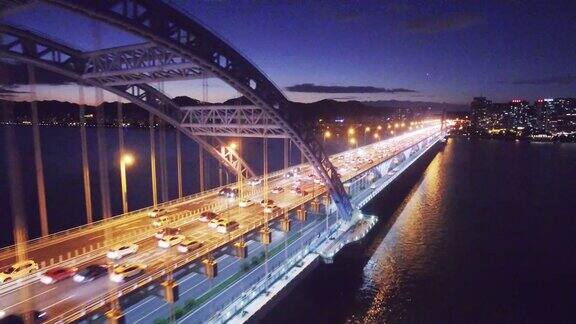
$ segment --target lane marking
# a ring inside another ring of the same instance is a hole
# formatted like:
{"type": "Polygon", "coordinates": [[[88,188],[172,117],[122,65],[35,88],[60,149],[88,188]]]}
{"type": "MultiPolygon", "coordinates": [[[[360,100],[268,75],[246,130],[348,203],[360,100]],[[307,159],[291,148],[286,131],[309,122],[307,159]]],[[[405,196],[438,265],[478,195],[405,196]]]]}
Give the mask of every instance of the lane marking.
{"type": "Polygon", "coordinates": [[[12,308],[13,307],[31,300],[34,299],[39,296],[47,293],[56,289],[58,288],[54,287],[41,293],[35,294],[34,296],[11,305],[7,308],[6,309],[12,308]]]}
{"type": "Polygon", "coordinates": [[[72,295],[71,295],[56,302],[42,309],[42,311],[45,311],[50,308],[71,298],[75,296],[74,294],[72,295]]]}

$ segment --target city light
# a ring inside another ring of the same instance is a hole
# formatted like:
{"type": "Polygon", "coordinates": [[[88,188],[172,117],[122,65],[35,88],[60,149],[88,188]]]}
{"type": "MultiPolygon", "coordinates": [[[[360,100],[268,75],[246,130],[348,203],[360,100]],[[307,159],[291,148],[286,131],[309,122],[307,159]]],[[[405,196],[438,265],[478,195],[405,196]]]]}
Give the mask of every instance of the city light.
{"type": "Polygon", "coordinates": [[[373,135],[374,139],[379,139],[380,137],[378,133],[374,133],[373,135]]]}
{"type": "Polygon", "coordinates": [[[380,131],[382,128],[381,124],[380,126],[379,124],[377,127],[377,131],[378,129],[380,131]]]}
{"type": "Polygon", "coordinates": [[[350,135],[350,136],[355,134],[355,129],[351,127],[348,129],[348,135],[350,135]]]}
{"type": "Polygon", "coordinates": [[[368,132],[370,132],[371,128],[370,127],[366,127],[365,129],[365,133],[368,132]]]}
{"type": "Polygon", "coordinates": [[[324,133],[324,138],[327,139],[331,138],[332,135],[330,131],[328,130],[327,129],[324,133]]]}
{"type": "Polygon", "coordinates": [[[236,150],[237,148],[237,143],[235,142],[231,142],[228,146],[229,149],[232,150],[236,150]]]}
{"type": "Polygon", "coordinates": [[[355,138],[350,138],[349,141],[350,144],[355,145],[357,142],[355,138]]]}
{"type": "Polygon", "coordinates": [[[400,125],[397,123],[395,123],[394,126],[394,128],[399,128],[400,125]]]}

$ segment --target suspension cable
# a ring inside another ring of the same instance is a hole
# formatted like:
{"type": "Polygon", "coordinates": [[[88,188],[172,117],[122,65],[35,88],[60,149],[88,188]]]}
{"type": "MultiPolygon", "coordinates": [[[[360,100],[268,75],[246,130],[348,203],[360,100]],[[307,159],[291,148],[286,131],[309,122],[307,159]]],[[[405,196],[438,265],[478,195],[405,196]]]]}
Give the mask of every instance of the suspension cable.
{"type": "Polygon", "coordinates": [[[152,190],[152,194],[153,206],[156,207],[158,203],[157,185],[156,170],[156,158],[155,135],[155,130],[154,132],[155,124],[155,117],[151,112],[149,115],[149,122],[150,144],[150,150],[151,172],[152,190]]]}
{"type": "Polygon", "coordinates": [[[28,76],[30,87],[31,103],[30,101],[32,122],[34,158],[36,174],[37,190],[41,230],[41,234],[43,237],[49,235],[49,229],[46,202],[46,194],[42,153],[40,138],[36,91],[36,84],[35,71],[32,65],[28,64],[27,67],[28,76]]]}
{"type": "Polygon", "coordinates": [[[79,102],[80,100],[79,111],[80,134],[81,140],[81,153],[83,176],[84,194],[85,202],[86,218],[87,224],[93,223],[93,215],[92,202],[90,180],[90,176],[88,156],[87,139],[86,127],[85,112],[85,106],[84,87],[81,85],[79,85],[79,102]]]}

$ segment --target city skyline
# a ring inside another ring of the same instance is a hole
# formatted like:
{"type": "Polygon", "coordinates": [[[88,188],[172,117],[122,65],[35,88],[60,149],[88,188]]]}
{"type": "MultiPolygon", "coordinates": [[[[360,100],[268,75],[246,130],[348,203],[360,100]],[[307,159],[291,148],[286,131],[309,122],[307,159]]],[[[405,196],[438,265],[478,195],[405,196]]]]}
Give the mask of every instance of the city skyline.
{"type": "MultiPolygon", "coordinates": [[[[395,2],[383,4],[369,1],[360,3],[340,3],[336,5],[279,3],[275,4],[216,2],[199,2],[182,6],[226,39],[234,39],[234,46],[245,54],[276,82],[290,100],[308,102],[324,99],[372,101],[381,100],[401,100],[443,102],[468,104],[472,97],[481,95],[504,101],[514,98],[533,100],[550,97],[573,97],[576,69],[570,62],[576,50],[570,36],[576,26],[569,13],[574,11],[574,4],[569,2],[542,3],[537,1],[500,3],[493,1],[481,3],[411,3],[395,2]]],[[[84,26],[75,30],[69,30],[65,40],[81,48],[94,49],[102,41],[115,46],[140,42],[136,37],[109,27],[101,28],[97,34],[91,32],[93,23],[85,18],[71,17],[67,24],[84,26]]],[[[60,9],[43,8],[39,10],[17,13],[3,20],[16,24],[52,33],[61,27],[62,18],[72,16],[60,9]]],[[[73,85],[46,85],[40,81],[36,88],[38,99],[77,100],[78,92],[73,85]]],[[[201,81],[175,81],[166,83],[166,90],[171,96],[186,95],[202,99],[201,81]]],[[[209,101],[219,102],[235,96],[235,92],[221,81],[210,79],[209,101]]],[[[4,89],[5,94],[26,99],[27,93],[7,93],[11,91],[29,92],[28,86],[4,89]]],[[[115,101],[114,96],[104,96],[105,101],[115,101]]]]}

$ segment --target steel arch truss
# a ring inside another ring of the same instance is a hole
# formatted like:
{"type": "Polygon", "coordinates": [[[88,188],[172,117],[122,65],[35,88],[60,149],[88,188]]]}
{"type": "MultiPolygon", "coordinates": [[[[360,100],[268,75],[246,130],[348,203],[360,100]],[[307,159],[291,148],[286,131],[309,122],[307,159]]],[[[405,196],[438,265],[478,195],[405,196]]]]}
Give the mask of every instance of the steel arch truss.
{"type": "Polygon", "coordinates": [[[83,78],[82,72],[86,69],[87,61],[82,52],[57,43],[36,34],[6,25],[0,24],[0,55],[9,58],[60,74],[81,84],[97,87],[115,94],[163,119],[195,141],[204,149],[235,174],[239,171],[246,177],[253,177],[254,173],[248,165],[234,152],[228,152],[224,155],[219,148],[226,145],[217,139],[218,148],[209,143],[206,139],[193,134],[188,130],[179,126],[184,112],[168,97],[148,84],[118,85],[113,86],[100,83],[97,79],[83,78]]]}
{"type": "Polygon", "coordinates": [[[229,84],[254,104],[268,113],[270,122],[281,127],[305,156],[315,170],[325,181],[343,217],[349,217],[352,213],[352,208],[345,189],[328,157],[315,135],[303,125],[294,123],[290,118],[289,113],[290,104],[279,89],[254,65],[231,46],[199,23],[177,9],[159,0],[112,0],[90,1],[62,0],[44,0],[44,2],[59,6],[112,25],[136,35],[150,42],[178,53],[212,75],[229,84]]]}
{"type": "Polygon", "coordinates": [[[212,106],[203,106],[181,107],[185,114],[180,125],[196,135],[215,136],[248,137],[289,138],[288,133],[279,125],[271,122],[271,118],[265,110],[253,105],[227,106],[214,105],[212,106]]]}
{"type": "Polygon", "coordinates": [[[107,86],[138,84],[162,81],[182,80],[193,79],[208,77],[208,74],[199,67],[177,53],[162,47],[157,46],[151,43],[133,45],[95,51],[83,54],[86,59],[86,63],[84,69],[82,77],[85,79],[90,79],[107,86]]]}

